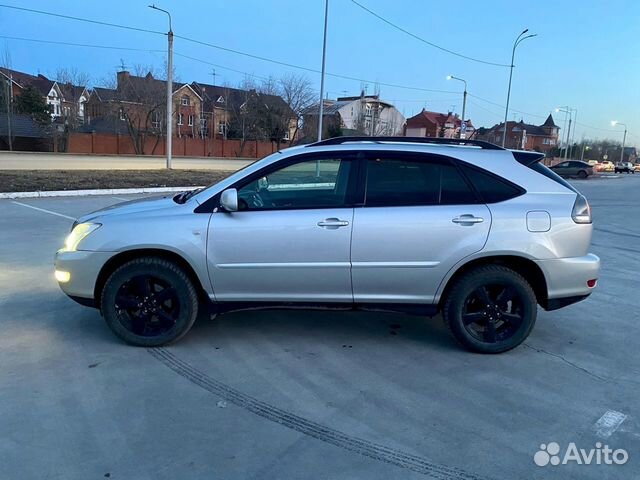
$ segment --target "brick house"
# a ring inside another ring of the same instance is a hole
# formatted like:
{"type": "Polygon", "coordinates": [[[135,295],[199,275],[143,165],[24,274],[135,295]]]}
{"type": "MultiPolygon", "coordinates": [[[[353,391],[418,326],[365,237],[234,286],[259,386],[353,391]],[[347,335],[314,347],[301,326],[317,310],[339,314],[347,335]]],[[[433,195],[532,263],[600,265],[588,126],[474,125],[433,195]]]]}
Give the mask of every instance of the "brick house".
{"type": "MultiPolygon", "coordinates": [[[[203,98],[188,84],[184,84],[173,91],[173,113],[175,118],[174,127],[174,135],[178,137],[186,136],[194,138],[198,137],[202,138],[207,137],[206,125],[201,125],[203,98]]],[[[157,123],[154,127],[159,126],[164,119],[156,116],[153,121],[157,123]]]]}
{"type": "Polygon", "coordinates": [[[35,89],[43,98],[51,110],[51,116],[53,120],[62,116],[62,103],[63,95],[56,81],[52,80],[41,74],[36,76],[26,73],[4,68],[0,68],[0,76],[11,83],[11,93],[13,97],[20,95],[25,88],[30,87],[35,89]]]}
{"type": "MultiPolygon", "coordinates": [[[[405,136],[430,137],[457,138],[459,134],[462,124],[462,120],[458,115],[451,112],[443,113],[430,111],[423,109],[420,113],[406,120],[405,136]]],[[[465,135],[467,139],[474,135],[475,130],[470,119],[465,120],[466,125],[465,135]]]]}
{"type": "MultiPolygon", "coordinates": [[[[295,115],[280,96],[262,94],[255,91],[248,91],[193,82],[189,84],[173,84],[173,134],[178,137],[211,138],[218,136],[227,139],[229,127],[235,117],[241,116],[244,108],[249,99],[265,107],[262,112],[277,111],[286,118],[292,119],[284,130],[282,140],[287,140],[295,129],[295,115]]],[[[119,71],[117,75],[116,88],[95,87],[87,102],[87,112],[88,124],[84,130],[105,133],[131,133],[131,129],[153,135],[163,135],[166,130],[166,81],[157,79],[150,73],[143,77],[131,75],[128,71],[119,71]]]]}
{"type": "Polygon", "coordinates": [[[11,93],[13,97],[19,96],[24,89],[30,86],[34,88],[42,97],[50,108],[52,120],[61,123],[66,120],[70,120],[74,124],[82,124],[84,121],[85,104],[89,97],[89,94],[86,86],[79,86],[68,83],[59,83],[46,77],[42,74],[34,75],[4,68],[0,68],[0,78],[4,78],[12,84],[11,93]]]}
{"type": "Polygon", "coordinates": [[[85,119],[85,111],[86,103],[89,98],[89,92],[85,86],[72,85],[71,83],[58,83],[58,85],[62,95],[61,102],[61,112],[64,117],[70,119],[76,124],[83,124],[85,119]]]}
{"type": "Polygon", "coordinates": [[[226,138],[227,136],[232,106],[239,101],[239,90],[231,88],[196,82],[192,82],[191,87],[199,94],[202,99],[202,105],[201,122],[203,126],[203,130],[207,132],[207,136],[213,138],[217,137],[226,138]]]}
{"type": "MultiPolygon", "coordinates": [[[[540,151],[545,153],[557,147],[560,127],[556,125],[551,114],[550,114],[542,125],[534,125],[525,123],[521,120],[520,122],[510,121],[507,122],[507,132],[505,144],[505,148],[540,151]]],[[[504,123],[500,123],[488,129],[479,129],[477,138],[501,145],[504,131],[504,123]]]]}
{"type": "Polygon", "coordinates": [[[166,107],[165,103],[166,93],[166,83],[153,77],[150,73],[143,77],[131,75],[128,71],[118,71],[116,78],[116,89],[97,87],[93,89],[87,102],[87,128],[96,131],[119,133],[125,133],[130,128],[147,132],[161,133],[163,129],[166,107]]]}

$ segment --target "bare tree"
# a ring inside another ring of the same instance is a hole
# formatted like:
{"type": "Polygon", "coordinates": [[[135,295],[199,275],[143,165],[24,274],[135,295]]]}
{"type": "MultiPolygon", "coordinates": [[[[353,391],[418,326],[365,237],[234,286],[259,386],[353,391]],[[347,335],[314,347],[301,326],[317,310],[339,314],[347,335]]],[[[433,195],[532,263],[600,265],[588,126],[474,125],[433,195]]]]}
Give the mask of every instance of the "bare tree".
{"type": "Polygon", "coordinates": [[[154,152],[166,128],[166,85],[161,81],[156,80],[151,73],[147,73],[144,77],[140,76],[133,82],[118,87],[120,99],[118,115],[126,122],[127,129],[133,142],[136,154],[144,155],[148,136],[155,137],[155,142],[151,153],[154,152]]]}
{"type": "Polygon", "coordinates": [[[65,104],[62,110],[65,120],[65,124],[69,130],[74,130],[84,122],[84,105],[81,103],[83,94],[90,83],[91,79],[90,75],[85,72],[81,72],[75,67],[69,68],[61,68],[56,71],[55,78],[63,94],[65,104]]]}
{"type": "Polygon", "coordinates": [[[290,139],[292,143],[297,140],[299,130],[302,124],[303,112],[314,103],[315,97],[315,92],[309,79],[305,75],[288,74],[280,79],[278,83],[278,93],[289,107],[295,115],[295,127],[294,132],[290,139]]]}

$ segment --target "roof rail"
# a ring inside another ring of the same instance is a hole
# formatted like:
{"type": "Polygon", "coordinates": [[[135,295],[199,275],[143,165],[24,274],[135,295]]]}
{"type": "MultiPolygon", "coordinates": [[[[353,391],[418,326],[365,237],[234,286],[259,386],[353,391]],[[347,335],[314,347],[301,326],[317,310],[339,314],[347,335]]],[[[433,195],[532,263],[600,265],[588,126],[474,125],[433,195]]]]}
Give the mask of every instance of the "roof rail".
{"type": "Polygon", "coordinates": [[[306,146],[324,146],[339,145],[352,142],[363,142],[382,143],[386,142],[409,143],[434,144],[447,145],[473,146],[491,150],[505,150],[501,147],[486,141],[465,139],[425,137],[378,136],[344,136],[342,137],[335,137],[309,144],[306,146]]]}

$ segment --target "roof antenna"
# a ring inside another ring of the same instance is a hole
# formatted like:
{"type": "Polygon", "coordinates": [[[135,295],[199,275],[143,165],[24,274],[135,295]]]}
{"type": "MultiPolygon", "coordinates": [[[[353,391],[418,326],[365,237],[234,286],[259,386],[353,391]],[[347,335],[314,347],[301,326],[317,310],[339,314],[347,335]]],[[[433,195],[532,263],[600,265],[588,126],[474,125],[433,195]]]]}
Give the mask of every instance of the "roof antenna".
{"type": "Polygon", "coordinates": [[[127,66],[125,64],[123,59],[121,57],[120,61],[120,65],[115,68],[120,68],[120,71],[125,71],[127,70],[127,66]]]}

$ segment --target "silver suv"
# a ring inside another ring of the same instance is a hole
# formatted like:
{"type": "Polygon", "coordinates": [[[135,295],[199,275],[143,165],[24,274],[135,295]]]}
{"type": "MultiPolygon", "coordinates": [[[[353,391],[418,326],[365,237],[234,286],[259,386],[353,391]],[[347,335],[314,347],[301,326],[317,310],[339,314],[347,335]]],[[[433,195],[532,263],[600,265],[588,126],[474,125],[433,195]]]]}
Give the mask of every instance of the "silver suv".
{"type": "Polygon", "coordinates": [[[534,327],[538,305],[550,311],[586,298],[597,283],[600,258],[588,253],[592,232],[591,212],[585,197],[540,163],[541,153],[505,150],[481,141],[391,137],[342,137],[280,151],[253,164],[212,186],[171,196],[122,203],[79,218],[55,260],[56,276],[63,291],[81,304],[97,307],[114,333],[129,344],[153,347],[177,340],[191,329],[200,307],[208,305],[216,313],[247,308],[319,306],[397,311],[432,316],[439,312],[457,340],[468,349],[489,354],[506,351],[522,343],[534,327]]]}

